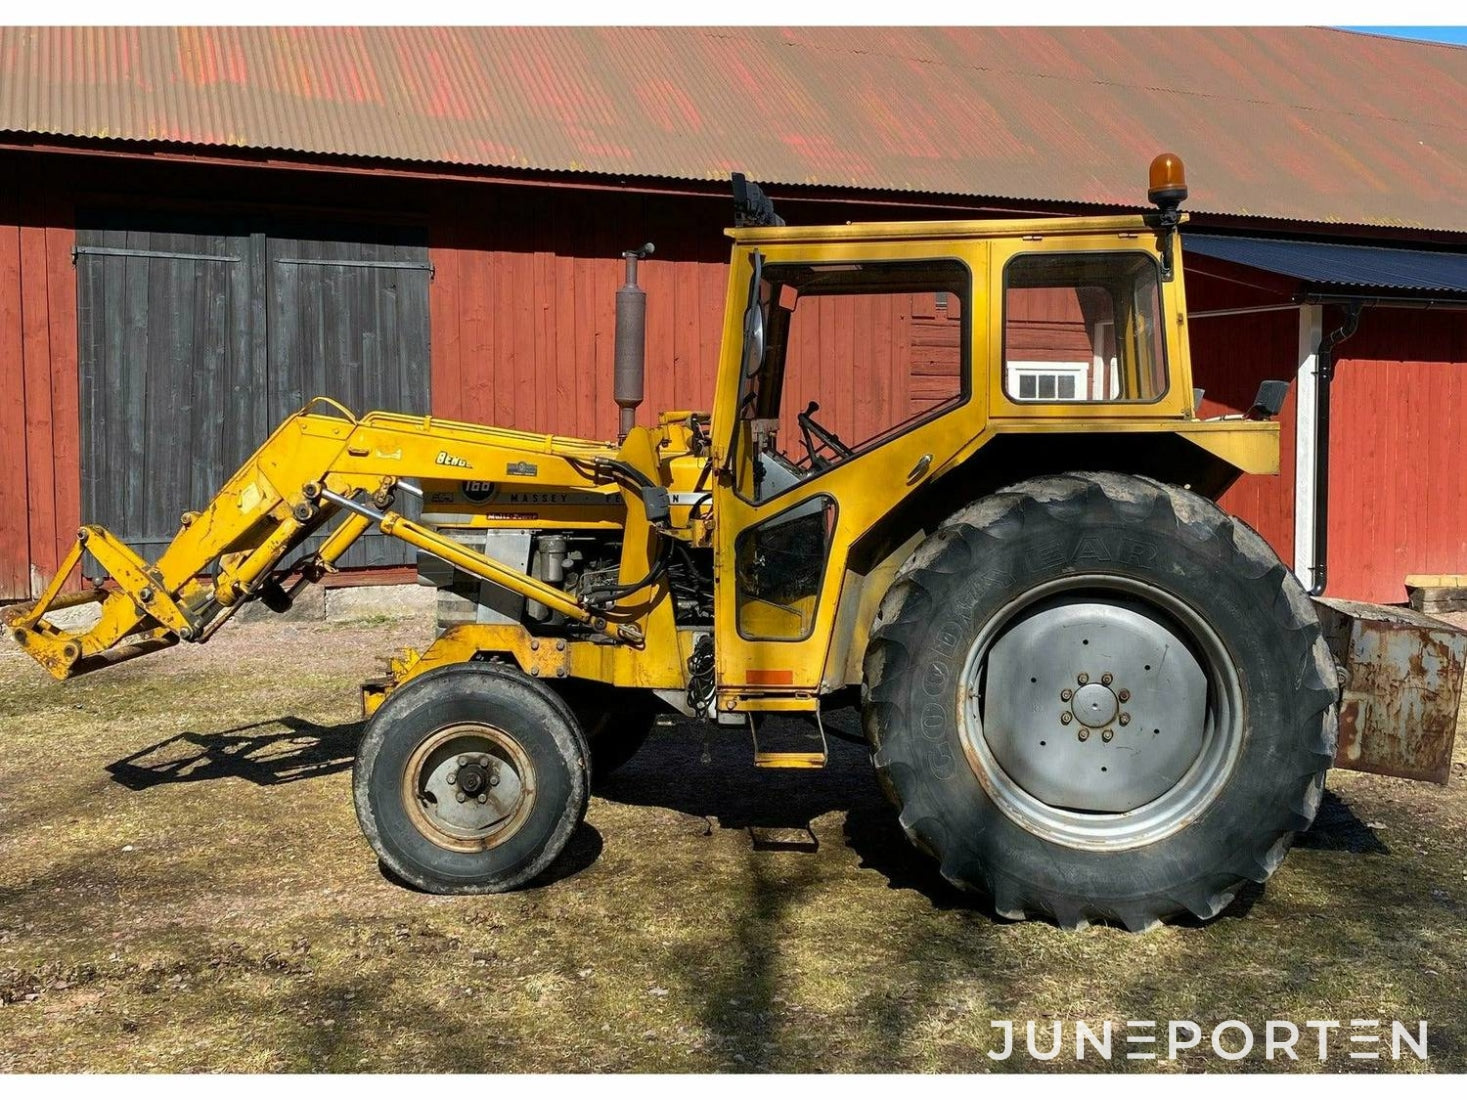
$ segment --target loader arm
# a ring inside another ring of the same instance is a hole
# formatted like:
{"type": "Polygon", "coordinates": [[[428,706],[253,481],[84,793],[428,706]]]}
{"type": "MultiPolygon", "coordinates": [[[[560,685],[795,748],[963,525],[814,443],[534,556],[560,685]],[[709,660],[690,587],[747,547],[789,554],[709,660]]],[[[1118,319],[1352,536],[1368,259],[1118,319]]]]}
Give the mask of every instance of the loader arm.
{"type": "Polygon", "coordinates": [[[35,602],[5,609],[3,621],[15,640],[57,679],[65,679],[184,641],[204,642],[244,603],[255,597],[288,598],[282,579],[294,589],[322,578],[355,541],[374,527],[472,574],[534,599],[625,644],[641,644],[641,630],[613,607],[588,606],[529,575],[508,567],[389,509],[398,490],[416,491],[402,480],[460,475],[504,484],[623,492],[629,507],[646,508],[646,477],[624,463],[612,444],[380,412],[356,418],[334,401],[318,398],[288,418],[231,477],[203,511],[184,513],[178,534],[153,563],[147,562],[104,527],[86,525],[45,591],[35,602]],[[62,590],[85,552],[90,552],[115,583],[76,593],[62,590]],[[71,632],[46,620],[49,612],[94,602],[101,605],[101,616],[90,628],[71,632]],[[282,577],[276,567],[293,549],[336,522],[319,550],[282,577]]]}

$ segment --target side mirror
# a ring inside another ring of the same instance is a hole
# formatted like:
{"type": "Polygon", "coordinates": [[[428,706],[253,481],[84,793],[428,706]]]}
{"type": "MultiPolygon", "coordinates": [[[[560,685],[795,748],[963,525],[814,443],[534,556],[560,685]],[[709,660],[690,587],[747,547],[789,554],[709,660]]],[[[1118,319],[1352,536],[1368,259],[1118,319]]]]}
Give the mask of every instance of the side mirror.
{"type": "Polygon", "coordinates": [[[1263,420],[1275,418],[1281,409],[1290,387],[1288,381],[1272,380],[1262,382],[1254,402],[1244,416],[1251,420],[1263,420]]]}
{"type": "Polygon", "coordinates": [[[763,360],[764,352],[764,324],[763,309],[755,297],[750,302],[744,317],[744,351],[743,372],[745,377],[751,377],[758,372],[763,360]]]}
{"type": "Polygon", "coordinates": [[[760,293],[763,274],[763,255],[756,250],[751,256],[752,270],[749,286],[748,301],[743,321],[744,345],[742,371],[745,378],[752,377],[762,364],[765,346],[764,316],[760,293]]]}

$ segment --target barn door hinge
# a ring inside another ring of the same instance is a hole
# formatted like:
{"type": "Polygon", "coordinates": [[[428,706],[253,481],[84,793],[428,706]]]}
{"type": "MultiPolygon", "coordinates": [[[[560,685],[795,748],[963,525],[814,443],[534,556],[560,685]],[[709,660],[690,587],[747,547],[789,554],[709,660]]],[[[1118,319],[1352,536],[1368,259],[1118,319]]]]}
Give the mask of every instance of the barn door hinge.
{"type": "Polygon", "coordinates": [[[116,256],[132,258],[169,259],[231,263],[241,263],[241,257],[223,255],[191,253],[95,246],[74,246],[72,250],[72,260],[74,265],[80,255],[116,256]]]}
{"type": "Polygon", "coordinates": [[[399,270],[418,270],[428,272],[431,280],[435,273],[434,265],[430,262],[409,261],[307,258],[303,257],[276,257],[274,262],[284,264],[303,266],[323,266],[399,270]]]}

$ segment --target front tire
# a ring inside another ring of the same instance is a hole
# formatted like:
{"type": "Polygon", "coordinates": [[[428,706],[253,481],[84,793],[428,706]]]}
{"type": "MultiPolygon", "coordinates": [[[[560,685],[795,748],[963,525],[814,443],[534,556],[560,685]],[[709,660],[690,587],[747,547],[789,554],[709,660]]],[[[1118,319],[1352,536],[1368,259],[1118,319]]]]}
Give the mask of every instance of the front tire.
{"type": "Polygon", "coordinates": [[[588,680],[567,679],[547,682],[572,710],[584,734],[591,754],[593,780],[597,782],[629,762],[645,743],[653,730],[660,709],[657,697],[649,690],[616,687],[588,680]]]}
{"type": "Polygon", "coordinates": [[[1070,474],[1026,481],[962,509],[916,551],[882,602],[865,662],[864,723],[879,775],[912,842],[935,857],[949,882],[988,894],[1005,917],[1046,916],[1071,929],[1099,919],[1140,931],[1183,911],[1206,920],[1227,905],[1243,881],[1262,882],[1278,867],[1293,836],[1313,821],[1336,742],[1336,671],[1305,591],[1254,530],[1193,493],[1146,479],[1114,474],[1070,474]]]}
{"type": "Polygon", "coordinates": [[[472,894],[504,892],[528,883],[553,863],[584,816],[588,798],[589,754],[579,726],[564,702],[534,679],[507,665],[471,662],[427,672],[394,691],[368,722],[352,772],[355,803],[361,829],[384,865],[405,882],[434,894],[472,894]]]}

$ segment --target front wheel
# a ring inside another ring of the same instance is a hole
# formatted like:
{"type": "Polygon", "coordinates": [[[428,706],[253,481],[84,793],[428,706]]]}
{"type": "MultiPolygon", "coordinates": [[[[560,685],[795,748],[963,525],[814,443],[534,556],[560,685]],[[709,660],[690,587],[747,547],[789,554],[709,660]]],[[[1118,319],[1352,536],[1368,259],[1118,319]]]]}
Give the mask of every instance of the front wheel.
{"type": "Polygon", "coordinates": [[[651,735],[660,709],[657,698],[651,691],[616,687],[591,681],[571,679],[545,682],[568,705],[580,725],[590,749],[593,780],[598,782],[630,761],[651,735]]]}
{"type": "Polygon", "coordinates": [[[1193,493],[1141,478],[1110,474],[1072,474],[1023,482],[960,511],[912,556],[883,600],[867,654],[864,719],[879,774],[913,842],[936,857],[949,881],[988,893],[1003,916],[1045,915],[1070,928],[1101,919],[1141,930],[1182,911],[1207,919],[1223,909],[1243,881],[1263,881],[1278,866],[1295,832],[1311,823],[1334,750],[1337,677],[1314,611],[1298,582],[1253,530],[1193,493]]]}
{"type": "Polygon", "coordinates": [[[582,733],[566,704],[541,684],[506,664],[470,663],[427,672],[393,692],[368,723],[354,764],[353,783],[356,808],[362,830],[384,865],[405,882],[434,894],[501,893],[529,882],[553,863],[584,816],[588,797],[589,755],[582,733]]]}

